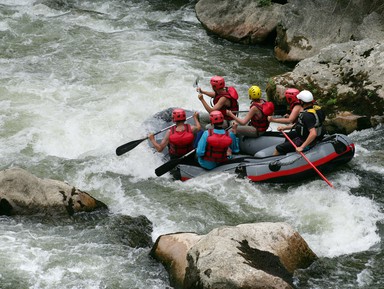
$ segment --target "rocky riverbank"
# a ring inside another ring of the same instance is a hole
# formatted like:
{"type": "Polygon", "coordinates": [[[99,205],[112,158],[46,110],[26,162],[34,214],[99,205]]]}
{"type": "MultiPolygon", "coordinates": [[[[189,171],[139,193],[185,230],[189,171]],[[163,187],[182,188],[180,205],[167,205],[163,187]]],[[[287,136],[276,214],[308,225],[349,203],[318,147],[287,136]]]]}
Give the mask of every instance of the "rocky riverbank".
{"type": "Polygon", "coordinates": [[[381,43],[384,38],[384,5],[378,0],[368,2],[363,0],[339,1],[325,0],[320,2],[312,0],[264,1],[241,0],[227,1],[200,0],[196,5],[196,15],[207,30],[229,40],[249,45],[273,43],[275,56],[278,60],[297,63],[292,72],[267,79],[267,97],[278,104],[284,104],[283,92],[288,86],[312,91],[316,99],[328,114],[326,125],[329,132],[349,133],[353,131],[373,127],[384,122],[384,90],[382,84],[384,77],[384,47],[381,43]]]}

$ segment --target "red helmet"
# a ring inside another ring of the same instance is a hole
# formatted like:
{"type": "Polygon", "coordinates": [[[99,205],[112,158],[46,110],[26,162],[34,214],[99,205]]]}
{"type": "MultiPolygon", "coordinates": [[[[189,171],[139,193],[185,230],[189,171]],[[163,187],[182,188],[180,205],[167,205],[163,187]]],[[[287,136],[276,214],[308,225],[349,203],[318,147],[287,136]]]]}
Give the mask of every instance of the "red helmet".
{"type": "Polygon", "coordinates": [[[185,121],[186,119],[186,113],[184,109],[174,109],[172,113],[172,118],[173,122],[181,121],[185,121]]]}
{"type": "Polygon", "coordinates": [[[223,114],[219,111],[212,111],[210,114],[210,120],[211,124],[216,124],[223,123],[224,119],[224,118],[223,114]]]}
{"type": "Polygon", "coordinates": [[[298,95],[300,91],[298,89],[294,88],[288,88],[285,92],[285,96],[288,104],[290,104],[294,102],[294,101],[298,101],[297,95],[298,95]]]}
{"type": "Polygon", "coordinates": [[[216,91],[225,87],[225,82],[223,77],[217,76],[215,76],[211,78],[210,83],[213,89],[216,91]]]}

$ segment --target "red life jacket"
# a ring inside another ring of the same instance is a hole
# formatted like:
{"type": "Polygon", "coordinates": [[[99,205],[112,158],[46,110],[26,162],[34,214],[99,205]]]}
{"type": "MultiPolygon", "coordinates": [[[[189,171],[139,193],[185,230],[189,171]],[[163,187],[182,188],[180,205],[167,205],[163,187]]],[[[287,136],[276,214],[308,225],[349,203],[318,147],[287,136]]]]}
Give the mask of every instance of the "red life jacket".
{"type": "MultiPolygon", "coordinates": [[[[225,105],[225,106],[222,107],[220,111],[223,115],[225,120],[232,120],[232,118],[226,115],[226,110],[231,110],[232,112],[240,110],[239,109],[239,105],[237,100],[238,96],[236,90],[232,87],[225,87],[225,90],[221,91],[215,95],[213,102],[214,105],[218,102],[221,97],[225,97],[229,99],[231,103],[229,107],[225,105]]],[[[233,114],[237,115],[237,112],[233,114]]]]}
{"type": "Polygon", "coordinates": [[[257,119],[255,114],[252,118],[251,117],[250,123],[252,126],[256,128],[258,132],[264,132],[268,129],[269,125],[269,122],[267,116],[263,113],[263,109],[262,107],[265,102],[263,99],[262,99],[260,103],[254,102],[251,103],[250,109],[253,107],[257,107],[260,111],[262,115],[262,117],[261,119],[257,119]]]}
{"type": "Polygon", "coordinates": [[[293,110],[294,106],[299,105],[301,105],[300,100],[296,100],[298,101],[295,101],[291,103],[289,108],[291,112],[293,110]]]}
{"type": "Polygon", "coordinates": [[[207,143],[204,157],[202,158],[208,161],[219,162],[224,162],[228,160],[227,155],[227,150],[232,143],[232,139],[229,135],[229,131],[225,131],[225,134],[218,134],[214,133],[213,129],[209,129],[208,132],[209,135],[207,139],[207,143]]]}
{"type": "Polygon", "coordinates": [[[176,131],[176,126],[174,126],[170,128],[169,142],[169,153],[170,155],[179,157],[184,155],[194,149],[193,148],[194,135],[192,132],[191,126],[188,124],[184,124],[184,131],[176,131]]]}

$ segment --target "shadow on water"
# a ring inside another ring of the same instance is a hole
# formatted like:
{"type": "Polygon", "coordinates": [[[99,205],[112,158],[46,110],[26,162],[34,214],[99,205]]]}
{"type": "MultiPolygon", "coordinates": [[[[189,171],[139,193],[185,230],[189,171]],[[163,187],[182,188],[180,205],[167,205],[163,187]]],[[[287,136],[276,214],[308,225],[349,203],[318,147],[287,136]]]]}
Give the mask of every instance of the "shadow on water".
{"type": "Polygon", "coordinates": [[[78,243],[90,241],[102,244],[118,244],[128,246],[133,248],[142,247],[149,247],[153,245],[151,237],[152,229],[152,223],[144,216],[133,217],[125,215],[111,214],[105,210],[89,213],[79,213],[70,217],[38,215],[28,216],[0,217],[0,222],[14,222],[29,227],[33,235],[34,228],[39,231],[43,229],[47,231],[59,231],[61,235],[68,236],[79,236],[78,243]],[[86,235],[81,233],[86,231],[86,235]]]}

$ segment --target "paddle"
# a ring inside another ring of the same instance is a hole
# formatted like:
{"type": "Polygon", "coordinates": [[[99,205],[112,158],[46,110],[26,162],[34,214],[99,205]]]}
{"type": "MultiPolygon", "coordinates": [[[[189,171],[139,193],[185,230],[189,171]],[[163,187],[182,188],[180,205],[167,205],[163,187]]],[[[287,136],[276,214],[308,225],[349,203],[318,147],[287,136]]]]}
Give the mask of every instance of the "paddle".
{"type": "MultiPolygon", "coordinates": [[[[334,188],[334,187],[325,177],[316,167],[305,155],[303,152],[299,152],[303,157],[312,167],[323,179],[330,187],[334,188]]],[[[295,144],[284,131],[281,131],[288,141],[293,145],[296,150],[297,148],[297,146],[295,144]]]]}
{"type": "Polygon", "coordinates": [[[173,159],[165,163],[159,167],[155,169],[155,173],[157,176],[161,176],[168,172],[178,165],[179,164],[186,158],[192,154],[197,150],[195,149],[194,149],[191,151],[179,158],[173,159]]]}
{"type": "Polygon", "coordinates": [[[242,113],[249,112],[249,110],[242,110],[238,111],[232,111],[232,113],[242,113]]]}
{"type": "MultiPolygon", "coordinates": [[[[178,165],[179,164],[187,157],[189,156],[197,150],[195,149],[193,149],[193,150],[184,155],[180,157],[175,159],[171,159],[171,160],[165,163],[159,167],[155,169],[155,174],[158,176],[160,176],[168,172],[178,165]]],[[[224,130],[228,130],[232,128],[232,125],[228,127],[224,130]]]]}
{"type": "MultiPolygon", "coordinates": [[[[148,135],[147,137],[129,142],[120,146],[116,149],[116,155],[119,156],[131,150],[137,146],[143,141],[148,139],[148,135]]],[[[156,135],[169,129],[174,126],[176,125],[174,124],[172,125],[167,127],[153,134],[156,135]]],[[[187,120],[193,117],[194,116],[190,116],[185,119],[187,120]]]]}
{"type": "Polygon", "coordinates": [[[195,88],[199,87],[199,78],[200,80],[199,76],[198,76],[193,84],[194,89],[195,88]]]}

